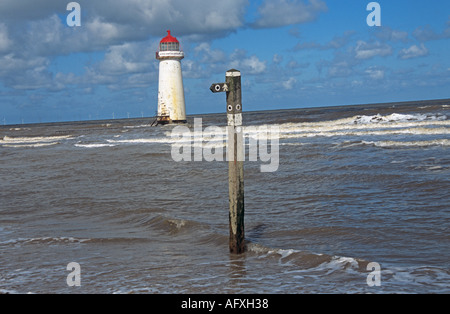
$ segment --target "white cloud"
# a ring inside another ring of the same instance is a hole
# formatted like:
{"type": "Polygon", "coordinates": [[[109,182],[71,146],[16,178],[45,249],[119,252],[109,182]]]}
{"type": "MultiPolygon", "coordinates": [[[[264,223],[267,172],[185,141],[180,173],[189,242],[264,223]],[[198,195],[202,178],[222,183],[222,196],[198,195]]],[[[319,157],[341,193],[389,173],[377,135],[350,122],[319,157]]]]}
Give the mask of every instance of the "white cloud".
{"type": "Polygon", "coordinates": [[[283,56],[282,56],[278,54],[274,54],[273,57],[272,61],[276,64],[278,64],[282,62],[283,60],[283,56]]]}
{"type": "Polygon", "coordinates": [[[49,88],[53,87],[51,73],[47,71],[50,62],[47,58],[41,57],[19,58],[14,55],[14,53],[10,53],[0,57],[0,76],[4,85],[12,87],[16,89],[28,89],[49,88]]]}
{"type": "MultiPolygon", "coordinates": [[[[245,10],[248,0],[189,0],[129,0],[125,1],[111,0],[96,1],[86,0],[77,0],[81,8],[81,18],[82,26],[78,28],[73,43],[81,49],[92,46],[99,50],[113,44],[120,44],[126,41],[138,41],[145,40],[152,36],[164,36],[167,29],[171,29],[179,36],[198,36],[219,37],[234,31],[245,24],[244,18],[245,10]],[[78,44],[78,39],[82,39],[82,45],[78,44]]],[[[70,12],[66,10],[67,2],[56,0],[1,0],[0,5],[0,20],[7,24],[14,25],[20,32],[27,29],[26,24],[36,21],[40,22],[59,15],[61,25],[65,23],[65,17],[70,12]]]]}
{"type": "Polygon", "coordinates": [[[282,82],[282,86],[287,90],[289,90],[293,89],[296,83],[297,83],[297,79],[295,77],[291,77],[287,80],[282,82]]]}
{"type": "Polygon", "coordinates": [[[251,55],[253,56],[242,58],[236,58],[230,62],[230,68],[234,68],[247,73],[250,74],[259,74],[264,73],[267,67],[267,62],[266,61],[262,61],[257,57],[255,55],[251,55]]]}
{"type": "Polygon", "coordinates": [[[424,46],[423,42],[420,46],[414,45],[411,46],[411,47],[403,49],[399,52],[399,58],[404,59],[408,59],[420,57],[428,55],[428,49],[424,46]]]}
{"type": "Polygon", "coordinates": [[[244,16],[247,0],[192,0],[188,1],[182,0],[129,0],[125,1],[109,0],[102,1],[87,1],[84,5],[89,9],[91,6],[95,11],[97,16],[101,18],[103,22],[131,26],[127,29],[129,34],[144,36],[160,36],[166,29],[170,28],[179,35],[187,35],[198,34],[209,35],[213,34],[218,35],[223,35],[244,25],[244,16]]]}
{"type": "Polygon", "coordinates": [[[82,86],[91,85],[89,86],[105,85],[109,88],[114,90],[149,86],[157,77],[157,71],[155,55],[156,47],[148,41],[143,42],[135,42],[112,46],[107,51],[103,60],[85,67],[85,73],[79,80],[78,85],[82,86]]]}
{"type": "Polygon", "coordinates": [[[97,38],[106,44],[111,43],[114,39],[118,37],[120,33],[119,26],[114,23],[104,21],[98,17],[97,17],[92,20],[87,22],[86,25],[88,33],[93,34],[97,34],[97,38]]]}
{"type": "Polygon", "coordinates": [[[414,30],[413,33],[414,38],[415,38],[420,41],[425,41],[438,40],[448,38],[450,37],[450,29],[449,25],[442,33],[435,32],[430,26],[431,25],[427,25],[423,27],[419,27],[414,30]]]}
{"type": "MultiPolygon", "coordinates": [[[[104,60],[95,64],[90,64],[84,77],[85,82],[108,84],[124,80],[123,75],[133,75],[126,83],[133,83],[140,73],[152,71],[157,43],[165,36],[167,29],[172,29],[175,36],[179,37],[183,36],[199,39],[203,37],[213,38],[223,36],[244,25],[244,16],[247,0],[229,0],[225,1],[197,0],[186,1],[182,0],[129,0],[125,1],[109,0],[99,1],[77,0],[81,7],[81,27],[68,27],[65,23],[65,17],[70,13],[66,9],[67,3],[60,0],[0,0],[0,64],[4,66],[0,70],[0,82],[9,87],[33,88],[58,85],[50,83],[58,74],[53,75],[50,69],[50,60],[56,56],[67,56],[72,54],[99,51],[106,51],[104,60]],[[36,69],[36,61],[42,62],[36,69]],[[16,67],[16,71],[10,70],[12,65],[16,67]]],[[[201,53],[210,64],[225,56],[223,52],[206,47],[201,53]]],[[[261,71],[259,65],[251,59],[244,64],[255,72],[261,71]]],[[[58,83],[65,80],[58,76],[58,83]]],[[[197,67],[190,63],[192,69],[197,67]]]]}
{"type": "Polygon", "coordinates": [[[321,44],[316,42],[312,42],[298,43],[294,48],[294,50],[311,49],[327,50],[328,49],[338,49],[343,47],[347,45],[348,44],[355,33],[354,31],[347,31],[341,36],[336,36],[330,41],[324,44],[321,44]]]}
{"type": "Polygon", "coordinates": [[[149,60],[149,57],[155,55],[149,51],[142,45],[135,43],[127,43],[125,44],[111,47],[106,54],[104,60],[97,66],[102,73],[114,75],[128,74],[149,71],[149,66],[153,60],[149,60]]]}
{"type": "Polygon", "coordinates": [[[324,1],[320,0],[307,0],[307,2],[303,0],[265,0],[258,10],[260,16],[252,26],[259,28],[279,27],[281,26],[297,24],[309,22],[315,20],[319,14],[326,11],[327,7],[324,1]]]}
{"type": "Polygon", "coordinates": [[[364,71],[366,72],[364,73],[368,74],[371,79],[377,80],[384,79],[385,75],[385,71],[384,70],[377,67],[370,67],[364,71]]]}
{"type": "Polygon", "coordinates": [[[331,77],[345,77],[349,76],[354,73],[353,72],[353,64],[347,61],[337,61],[332,64],[328,69],[328,75],[331,77]]]}
{"type": "Polygon", "coordinates": [[[360,60],[369,59],[378,56],[388,56],[392,54],[392,49],[390,45],[379,43],[381,42],[367,43],[362,40],[358,41],[354,51],[355,51],[355,58],[360,60]]]}
{"type": "Polygon", "coordinates": [[[41,19],[46,18],[54,14],[63,14],[66,10],[66,6],[70,1],[65,2],[58,0],[41,0],[37,1],[33,0],[23,0],[19,1],[13,0],[1,0],[0,5],[0,20],[5,21],[28,21],[37,20],[41,19]]]}
{"type": "Polygon", "coordinates": [[[0,53],[3,52],[7,51],[11,44],[12,43],[8,36],[8,32],[7,28],[5,24],[0,23],[0,53]]]}
{"type": "Polygon", "coordinates": [[[393,29],[388,26],[384,26],[382,27],[377,27],[375,31],[375,36],[379,39],[383,41],[402,42],[407,42],[409,37],[409,36],[408,32],[393,29]]]}
{"type": "Polygon", "coordinates": [[[197,79],[202,77],[207,76],[207,70],[205,70],[204,65],[195,61],[194,60],[189,58],[182,61],[182,67],[183,77],[186,78],[193,78],[197,79]]]}
{"type": "Polygon", "coordinates": [[[205,42],[198,44],[194,49],[194,53],[201,57],[199,62],[206,63],[211,63],[224,62],[226,59],[226,55],[222,50],[216,49],[212,49],[210,44],[205,42]]]}

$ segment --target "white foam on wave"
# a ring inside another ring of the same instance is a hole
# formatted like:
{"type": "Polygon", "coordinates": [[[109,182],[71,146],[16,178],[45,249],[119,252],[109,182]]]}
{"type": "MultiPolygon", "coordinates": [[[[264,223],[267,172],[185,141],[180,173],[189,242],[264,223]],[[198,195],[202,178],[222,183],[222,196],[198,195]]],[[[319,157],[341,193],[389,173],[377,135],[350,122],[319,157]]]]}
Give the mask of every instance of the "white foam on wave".
{"type": "Polygon", "coordinates": [[[353,258],[350,257],[334,256],[331,261],[322,264],[322,265],[332,269],[334,270],[337,269],[351,269],[355,270],[359,269],[359,264],[357,260],[353,258]]]}
{"type": "Polygon", "coordinates": [[[127,129],[132,129],[145,128],[152,127],[152,125],[150,124],[142,124],[144,125],[130,126],[125,126],[122,128],[127,129]]]}
{"type": "Polygon", "coordinates": [[[145,144],[164,143],[172,143],[171,139],[170,137],[166,138],[159,137],[157,138],[144,138],[132,139],[112,140],[107,140],[108,143],[115,144],[145,144]]]}
{"type": "Polygon", "coordinates": [[[283,259],[293,254],[294,253],[300,253],[300,251],[292,249],[278,249],[276,250],[272,250],[268,252],[271,253],[275,253],[281,255],[281,259],[283,259]]]}
{"type": "Polygon", "coordinates": [[[6,136],[2,139],[0,139],[0,144],[2,147],[13,148],[38,148],[51,146],[60,144],[60,141],[65,140],[71,139],[73,138],[69,135],[65,136],[59,136],[37,137],[12,137],[6,136]]]}
{"type": "Polygon", "coordinates": [[[58,142],[54,142],[52,143],[48,143],[30,144],[22,144],[18,145],[6,144],[2,145],[3,147],[10,148],[38,148],[51,146],[61,144],[58,142]]]}
{"type": "MultiPolygon", "coordinates": [[[[395,113],[388,115],[356,116],[335,120],[315,122],[252,125],[242,127],[247,146],[250,140],[258,140],[289,139],[319,137],[346,137],[351,136],[356,137],[402,135],[441,135],[446,136],[450,134],[450,122],[445,115],[433,114],[402,114],[395,113]]],[[[171,129],[162,136],[143,138],[127,138],[116,134],[113,139],[107,139],[105,143],[77,143],[76,147],[91,148],[111,147],[116,145],[179,144],[189,144],[193,147],[222,147],[227,145],[228,132],[225,126],[211,126],[199,129],[185,127],[171,129]]],[[[441,141],[434,144],[447,146],[446,142],[441,141]]],[[[376,146],[389,145],[388,143],[377,143],[376,146]]],[[[420,143],[415,146],[420,146],[427,143],[420,143]]],[[[147,125],[140,125],[139,128],[147,125]]]]}
{"type": "Polygon", "coordinates": [[[450,292],[450,287],[448,283],[450,282],[450,274],[448,270],[444,268],[433,266],[425,266],[405,267],[390,266],[381,268],[381,286],[385,285],[398,286],[400,291],[404,287],[413,288],[424,291],[427,293],[434,293],[445,294],[450,292]]]}
{"type": "Polygon", "coordinates": [[[379,114],[371,116],[358,116],[354,117],[353,123],[357,124],[380,123],[405,122],[412,121],[439,121],[446,120],[447,117],[444,115],[410,114],[402,114],[394,113],[386,116],[383,116],[379,114]]]}
{"type": "MultiPolygon", "coordinates": [[[[298,278],[312,277],[323,278],[334,278],[332,280],[341,279],[343,274],[348,280],[353,280],[362,284],[360,292],[364,292],[367,277],[372,270],[366,269],[370,261],[347,256],[327,255],[305,252],[293,249],[275,249],[266,247],[260,244],[250,243],[247,250],[257,254],[258,258],[278,257],[278,264],[287,269],[282,271],[284,273],[294,274],[298,278]],[[326,257],[318,260],[319,264],[309,264],[304,258],[304,256],[315,257],[326,257]],[[299,262],[295,262],[298,258],[299,262]]],[[[423,265],[411,266],[398,266],[394,265],[380,264],[380,276],[381,287],[389,287],[393,291],[423,291],[443,293],[448,293],[450,290],[448,283],[450,279],[450,273],[447,269],[439,267],[423,265]]]]}
{"type": "Polygon", "coordinates": [[[8,130],[13,131],[17,131],[28,130],[32,130],[29,128],[11,128],[8,130]]]}
{"type": "Polygon", "coordinates": [[[38,143],[45,143],[58,141],[72,138],[72,136],[68,135],[66,136],[59,136],[37,137],[13,137],[5,136],[1,141],[0,139],[0,144],[17,144],[38,143]]]}
{"type": "Polygon", "coordinates": [[[79,143],[74,145],[75,147],[86,148],[95,148],[110,147],[114,147],[117,145],[111,144],[103,144],[99,143],[95,144],[79,144],[79,143]]]}
{"type": "Polygon", "coordinates": [[[284,133],[280,135],[280,138],[285,139],[316,137],[333,137],[338,136],[342,137],[349,136],[367,136],[390,135],[450,135],[450,128],[407,128],[405,129],[399,129],[377,130],[367,130],[359,131],[355,130],[339,131],[325,131],[293,133],[284,133]]]}
{"type": "Polygon", "coordinates": [[[294,249],[271,249],[258,244],[251,243],[248,247],[248,250],[255,253],[260,254],[262,258],[269,256],[279,256],[279,263],[286,266],[297,265],[292,263],[297,258],[305,262],[305,267],[313,270],[330,272],[331,271],[342,270],[346,271],[350,269],[357,271],[360,269],[358,260],[352,257],[336,256],[329,256],[319,253],[314,253],[302,251],[294,249]],[[311,264],[306,260],[312,259],[316,260],[311,264]],[[288,259],[288,257],[292,257],[294,259],[288,259]]]}
{"type": "Polygon", "coordinates": [[[450,140],[448,139],[434,139],[436,140],[422,141],[363,141],[363,144],[372,145],[379,147],[420,147],[437,146],[441,146],[446,147],[450,146],[450,140]]]}
{"type": "Polygon", "coordinates": [[[373,116],[357,116],[329,121],[315,122],[287,123],[279,125],[280,138],[288,139],[318,137],[331,137],[338,136],[343,137],[347,136],[410,135],[446,135],[450,134],[450,122],[445,115],[430,115],[420,114],[416,115],[394,114],[386,116],[377,115],[373,116]]]}

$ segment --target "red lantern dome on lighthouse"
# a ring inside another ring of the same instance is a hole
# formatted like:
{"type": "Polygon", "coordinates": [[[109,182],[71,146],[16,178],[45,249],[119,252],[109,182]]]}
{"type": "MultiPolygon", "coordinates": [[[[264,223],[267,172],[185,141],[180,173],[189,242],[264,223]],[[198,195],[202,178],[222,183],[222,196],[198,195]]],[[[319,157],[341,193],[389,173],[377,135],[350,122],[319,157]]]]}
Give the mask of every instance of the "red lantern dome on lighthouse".
{"type": "Polygon", "coordinates": [[[173,37],[171,34],[170,30],[168,30],[168,35],[165,37],[160,41],[159,50],[156,54],[156,58],[160,60],[166,58],[179,58],[180,60],[184,58],[184,54],[180,49],[180,44],[177,38],[173,37]]]}
{"type": "Polygon", "coordinates": [[[172,31],[168,30],[168,35],[161,40],[160,43],[160,44],[167,43],[179,43],[179,42],[175,37],[171,36],[171,32],[172,31]]]}

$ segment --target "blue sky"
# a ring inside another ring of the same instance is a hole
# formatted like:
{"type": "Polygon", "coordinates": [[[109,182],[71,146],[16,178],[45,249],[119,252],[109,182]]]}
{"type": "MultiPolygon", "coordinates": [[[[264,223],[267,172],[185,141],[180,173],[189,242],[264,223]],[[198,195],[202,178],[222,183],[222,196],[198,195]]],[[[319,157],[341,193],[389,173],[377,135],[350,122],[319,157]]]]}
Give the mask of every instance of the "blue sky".
{"type": "Polygon", "coordinates": [[[377,1],[381,7],[381,27],[369,27],[366,21],[368,0],[229,0],[225,1],[197,0],[78,0],[81,7],[81,27],[69,27],[66,23],[68,0],[2,0],[0,4],[0,123],[8,124],[136,117],[152,117],[157,108],[158,63],[154,56],[159,42],[170,28],[179,40],[186,56],[182,62],[187,114],[225,112],[225,98],[209,91],[211,83],[224,81],[226,71],[234,67],[242,72],[244,111],[295,108],[445,98],[450,98],[450,2],[439,0],[421,1],[391,0],[377,1]]]}

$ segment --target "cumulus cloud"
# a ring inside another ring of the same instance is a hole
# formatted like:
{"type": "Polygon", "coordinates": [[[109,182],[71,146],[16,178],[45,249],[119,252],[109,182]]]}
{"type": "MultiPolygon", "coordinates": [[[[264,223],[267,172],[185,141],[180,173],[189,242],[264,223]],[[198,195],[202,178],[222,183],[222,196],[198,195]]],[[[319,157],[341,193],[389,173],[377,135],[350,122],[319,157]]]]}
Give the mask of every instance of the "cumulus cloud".
{"type": "Polygon", "coordinates": [[[226,58],[226,54],[221,50],[217,49],[212,49],[210,43],[204,42],[197,45],[194,49],[194,53],[199,56],[200,56],[200,62],[204,63],[213,63],[222,62],[227,59],[226,58]]]}
{"type": "Polygon", "coordinates": [[[100,72],[110,75],[115,75],[128,74],[142,72],[148,72],[150,64],[154,59],[154,51],[149,51],[149,48],[139,43],[127,43],[120,45],[111,47],[105,55],[104,59],[99,63],[97,67],[100,72]]]}
{"type": "Polygon", "coordinates": [[[403,42],[407,42],[409,37],[409,36],[408,32],[403,31],[399,30],[395,30],[391,28],[388,26],[385,26],[381,27],[377,27],[375,31],[375,35],[378,39],[382,41],[403,42]]]}
{"type": "Polygon", "coordinates": [[[66,10],[66,6],[71,1],[49,0],[41,0],[37,1],[33,0],[23,0],[19,1],[13,0],[2,0],[0,3],[0,20],[9,22],[12,21],[31,21],[46,18],[54,14],[63,14],[66,10]]]}
{"type": "Polygon", "coordinates": [[[378,80],[384,79],[385,75],[385,70],[378,67],[369,67],[369,68],[365,70],[365,72],[371,79],[378,80]]]}
{"type": "Polygon", "coordinates": [[[358,40],[354,50],[355,52],[355,58],[360,60],[369,59],[378,56],[383,56],[381,57],[392,55],[392,50],[391,46],[379,42],[369,43],[360,40],[359,42],[358,40]]]}
{"type": "Polygon", "coordinates": [[[296,83],[297,83],[297,79],[294,77],[290,77],[289,79],[282,82],[282,85],[284,89],[289,90],[290,90],[294,88],[296,83]]]}
{"type": "Polygon", "coordinates": [[[447,27],[441,32],[437,32],[432,29],[430,25],[423,26],[416,28],[413,32],[413,37],[418,40],[421,41],[429,41],[450,38],[450,19],[448,23],[447,21],[447,27]]]}
{"type": "MultiPolygon", "coordinates": [[[[82,13],[82,22],[91,22],[95,20],[117,28],[127,28],[130,34],[150,35],[157,36],[161,33],[161,28],[165,29],[169,26],[173,26],[179,34],[185,35],[196,33],[202,34],[232,31],[239,27],[243,26],[245,10],[248,0],[229,0],[225,1],[215,0],[192,0],[188,1],[182,0],[129,0],[125,1],[115,0],[92,1],[88,0],[77,0],[81,7],[82,13]]],[[[55,14],[68,14],[66,8],[68,1],[54,0],[1,0],[0,5],[0,21],[27,21],[44,19],[55,14]]]]}
{"type": "Polygon", "coordinates": [[[331,77],[347,77],[353,74],[353,69],[354,63],[353,65],[351,61],[342,60],[340,61],[335,61],[331,63],[328,69],[328,75],[331,77]]]}
{"type": "Polygon", "coordinates": [[[356,33],[355,31],[347,31],[341,36],[336,36],[330,41],[324,44],[322,44],[315,42],[310,42],[298,43],[294,48],[294,50],[311,49],[327,50],[328,49],[338,49],[343,47],[347,45],[356,33]]]}
{"type": "MultiPolygon", "coordinates": [[[[234,52],[229,55],[222,50],[210,48],[211,39],[222,37],[249,25],[245,20],[245,14],[250,0],[129,0],[125,1],[115,0],[94,1],[90,0],[77,0],[81,8],[81,27],[70,27],[66,26],[67,4],[71,1],[51,0],[1,0],[0,8],[0,81],[4,86],[23,89],[50,88],[62,88],[66,85],[77,84],[84,86],[88,83],[94,84],[135,86],[138,79],[142,78],[147,82],[151,79],[147,74],[156,72],[154,55],[159,41],[169,29],[186,44],[197,43],[191,52],[196,56],[195,60],[185,60],[184,66],[187,77],[197,77],[220,71],[230,66],[238,68],[252,75],[258,75],[267,71],[267,62],[256,55],[234,52]],[[91,52],[104,52],[103,59],[85,66],[83,76],[51,70],[53,57],[62,57],[91,52]]],[[[257,20],[250,27],[275,27],[291,24],[304,23],[315,19],[328,8],[323,0],[264,0],[259,7],[257,20]]]]}
{"type": "MultiPolygon", "coordinates": [[[[48,47],[37,52],[47,55],[56,51],[60,53],[87,52],[106,49],[113,45],[119,45],[126,42],[147,40],[147,38],[164,36],[167,29],[171,29],[179,36],[190,36],[197,38],[205,37],[210,38],[221,37],[244,25],[244,16],[247,0],[230,0],[226,1],[196,0],[187,1],[181,0],[129,0],[125,1],[113,0],[94,1],[86,0],[77,0],[81,7],[81,13],[82,27],[70,28],[65,25],[65,17],[70,13],[66,9],[67,3],[59,0],[23,0],[19,1],[11,0],[1,0],[0,5],[0,21],[9,28],[15,39],[32,47],[36,44],[43,48],[44,44],[48,47]]],[[[4,33],[0,28],[0,36],[4,33]]],[[[0,37],[0,45],[4,38],[0,37]]]]}
{"type": "Polygon", "coordinates": [[[182,0],[154,0],[150,1],[142,0],[129,0],[125,1],[111,0],[106,0],[102,1],[85,1],[88,11],[90,7],[101,20],[107,23],[124,26],[133,26],[129,28],[130,34],[140,34],[144,36],[161,36],[161,28],[164,31],[170,27],[175,32],[180,35],[191,35],[195,34],[212,35],[222,35],[235,30],[244,25],[244,16],[247,0],[230,0],[226,1],[214,0],[192,0],[188,1],[182,0]]]}
{"type": "Polygon", "coordinates": [[[254,27],[259,28],[278,27],[288,25],[298,24],[313,21],[318,17],[320,13],[327,11],[327,7],[324,1],[320,0],[310,0],[306,1],[302,0],[265,0],[258,10],[259,16],[257,20],[251,25],[254,27]]]}
{"type": "MultiPolygon", "coordinates": [[[[104,60],[87,68],[84,81],[112,84],[112,79],[120,80],[122,75],[131,75],[136,78],[145,71],[150,71],[149,64],[154,64],[154,55],[159,41],[170,28],[177,37],[186,36],[186,41],[217,38],[234,31],[245,24],[244,18],[245,10],[248,0],[213,1],[209,0],[129,0],[125,1],[113,0],[94,1],[88,0],[77,0],[81,7],[82,27],[67,27],[66,21],[68,1],[54,0],[1,0],[0,5],[0,64],[5,65],[0,71],[0,82],[9,87],[34,88],[58,85],[50,82],[58,77],[58,84],[75,80],[69,77],[64,79],[56,72],[54,76],[49,68],[52,58],[56,56],[66,56],[78,53],[105,52],[104,60]],[[17,71],[10,70],[11,65],[16,65],[17,71]],[[22,80],[25,84],[18,84],[22,80]]],[[[203,50],[202,53],[213,62],[214,58],[220,57],[220,52],[203,50]]],[[[253,70],[258,72],[257,65],[253,65],[253,70]]],[[[190,68],[196,68],[192,63],[190,68]]]]}
{"type": "Polygon", "coordinates": [[[46,70],[51,62],[46,58],[42,57],[36,57],[25,59],[16,57],[12,52],[1,57],[0,58],[0,78],[2,78],[2,83],[7,86],[17,89],[27,89],[50,88],[54,87],[52,83],[52,74],[46,70]]]}
{"type": "Polygon", "coordinates": [[[11,44],[12,43],[8,36],[8,32],[7,28],[5,24],[0,23],[0,53],[3,52],[7,51],[11,44]]]}
{"type": "Polygon", "coordinates": [[[408,59],[420,57],[428,55],[428,50],[423,43],[419,45],[421,46],[413,45],[408,48],[402,49],[399,53],[399,55],[398,55],[400,59],[408,59]]]}
{"type": "Polygon", "coordinates": [[[256,74],[261,74],[265,72],[267,67],[267,62],[265,61],[261,61],[257,56],[253,55],[249,57],[236,57],[238,53],[234,55],[233,59],[230,63],[230,67],[239,69],[240,70],[249,74],[255,75],[256,74]]]}

